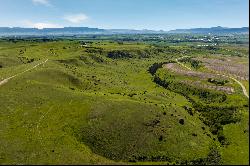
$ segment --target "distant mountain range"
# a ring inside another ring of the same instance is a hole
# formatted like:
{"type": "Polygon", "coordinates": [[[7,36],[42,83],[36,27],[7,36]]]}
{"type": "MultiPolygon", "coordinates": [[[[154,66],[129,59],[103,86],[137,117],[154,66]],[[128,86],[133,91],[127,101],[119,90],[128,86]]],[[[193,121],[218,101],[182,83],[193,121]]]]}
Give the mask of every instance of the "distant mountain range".
{"type": "Polygon", "coordinates": [[[229,28],[223,27],[217,26],[219,27],[205,28],[181,29],[171,30],[172,31],[167,31],[159,30],[161,31],[149,30],[145,29],[145,30],[122,29],[101,29],[97,28],[81,27],[75,27],[53,28],[46,28],[42,29],[32,28],[24,28],[16,27],[12,28],[8,27],[0,27],[0,36],[52,36],[56,36],[64,35],[66,36],[71,35],[75,35],[96,34],[147,34],[167,34],[172,33],[177,34],[181,33],[198,34],[210,34],[208,33],[215,34],[248,34],[249,32],[249,27],[235,28],[229,28]]]}
{"type": "Polygon", "coordinates": [[[91,34],[102,34],[106,33],[106,30],[102,29],[95,28],[81,27],[73,27],[55,28],[46,28],[42,29],[32,28],[25,28],[15,27],[11,28],[7,27],[0,27],[0,36],[26,35],[33,35],[37,36],[50,35],[56,35],[54,36],[61,35],[72,35],[91,34]]]}
{"type": "Polygon", "coordinates": [[[226,34],[239,33],[248,34],[249,32],[249,27],[235,28],[230,28],[218,26],[217,27],[207,28],[201,28],[185,29],[178,29],[169,31],[169,33],[186,33],[203,34],[209,34],[207,33],[216,34],[226,34]]]}

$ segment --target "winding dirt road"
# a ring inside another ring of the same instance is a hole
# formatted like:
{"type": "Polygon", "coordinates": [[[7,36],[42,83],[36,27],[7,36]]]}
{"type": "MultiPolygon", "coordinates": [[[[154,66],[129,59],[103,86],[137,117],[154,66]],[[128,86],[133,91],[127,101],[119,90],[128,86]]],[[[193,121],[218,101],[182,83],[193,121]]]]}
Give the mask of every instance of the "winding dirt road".
{"type": "Polygon", "coordinates": [[[0,82],[0,86],[4,85],[6,83],[11,79],[16,77],[22,74],[34,69],[39,66],[46,63],[48,60],[47,58],[46,60],[34,66],[33,67],[22,72],[7,78],[1,81],[0,82]]]}
{"type": "MultiPolygon", "coordinates": [[[[222,74],[221,74],[217,71],[215,71],[217,75],[223,76],[229,78],[233,80],[241,86],[243,93],[248,99],[249,97],[249,96],[245,87],[241,82],[234,78],[234,77],[222,74]]],[[[183,56],[183,57],[175,59],[177,63],[184,67],[185,68],[189,70],[193,70],[182,63],[178,61],[181,59],[186,57],[190,57],[188,56],[183,56]]]]}

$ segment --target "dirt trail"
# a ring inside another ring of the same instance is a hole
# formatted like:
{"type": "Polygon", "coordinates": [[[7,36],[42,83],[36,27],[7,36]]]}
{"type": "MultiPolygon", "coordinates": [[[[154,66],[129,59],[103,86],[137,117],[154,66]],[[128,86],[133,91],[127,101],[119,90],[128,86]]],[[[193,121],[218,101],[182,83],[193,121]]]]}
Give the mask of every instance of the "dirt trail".
{"type": "MultiPolygon", "coordinates": [[[[218,73],[216,74],[222,76],[227,77],[233,80],[241,86],[243,93],[248,99],[249,97],[249,96],[245,87],[241,82],[234,78],[234,77],[222,74],[221,74],[217,71],[214,72],[218,73]]],[[[186,66],[182,63],[178,61],[179,60],[183,58],[188,57],[189,56],[184,56],[180,58],[178,58],[177,57],[176,62],[182,66],[189,70],[193,70],[191,69],[190,68],[186,66]]]]}
{"type": "Polygon", "coordinates": [[[34,66],[33,67],[22,72],[7,78],[1,81],[0,82],[0,86],[4,85],[6,83],[11,79],[17,77],[17,76],[27,72],[34,69],[35,68],[41,65],[46,63],[48,60],[47,58],[46,60],[34,66]]]}
{"type": "Polygon", "coordinates": [[[177,57],[176,62],[180,65],[189,70],[193,70],[192,69],[186,66],[182,63],[177,60],[181,59],[186,57],[190,57],[188,56],[184,56],[180,58],[178,58],[177,57]]]}
{"type": "Polygon", "coordinates": [[[233,77],[221,74],[219,74],[216,70],[217,75],[219,75],[227,77],[233,80],[241,86],[243,93],[248,99],[249,97],[249,96],[245,87],[241,82],[234,78],[233,77]]]}

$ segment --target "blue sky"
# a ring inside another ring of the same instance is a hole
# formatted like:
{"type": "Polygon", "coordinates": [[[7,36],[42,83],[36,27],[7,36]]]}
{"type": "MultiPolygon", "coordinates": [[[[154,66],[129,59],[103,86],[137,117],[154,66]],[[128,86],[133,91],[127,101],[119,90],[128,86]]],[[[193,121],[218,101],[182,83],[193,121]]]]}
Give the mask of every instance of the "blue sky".
{"type": "Polygon", "coordinates": [[[181,28],[206,27],[220,26],[227,27],[239,27],[248,26],[249,21],[249,4],[248,0],[0,0],[0,26],[21,27],[35,27],[39,28],[52,27],[81,26],[104,28],[117,28],[167,30],[181,28]]]}

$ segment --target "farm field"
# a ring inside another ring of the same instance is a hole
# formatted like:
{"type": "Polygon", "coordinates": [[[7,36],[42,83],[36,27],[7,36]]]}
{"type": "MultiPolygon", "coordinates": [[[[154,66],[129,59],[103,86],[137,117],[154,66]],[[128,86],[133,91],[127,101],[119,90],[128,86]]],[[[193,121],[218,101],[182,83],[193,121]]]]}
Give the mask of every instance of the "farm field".
{"type": "Polygon", "coordinates": [[[222,44],[218,46],[200,47],[193,43],[184,44],[162,43],[138,40],[122,42],[115,37],[100,36],[94,39],[88,36],[80,38],[62,38],[47,40],[32,38],[23,39],[1,38],[0,45],[0,164],[191,164],[249,164],[249,69],[249,48],[245,45],[238,45],[222,44]]]}

